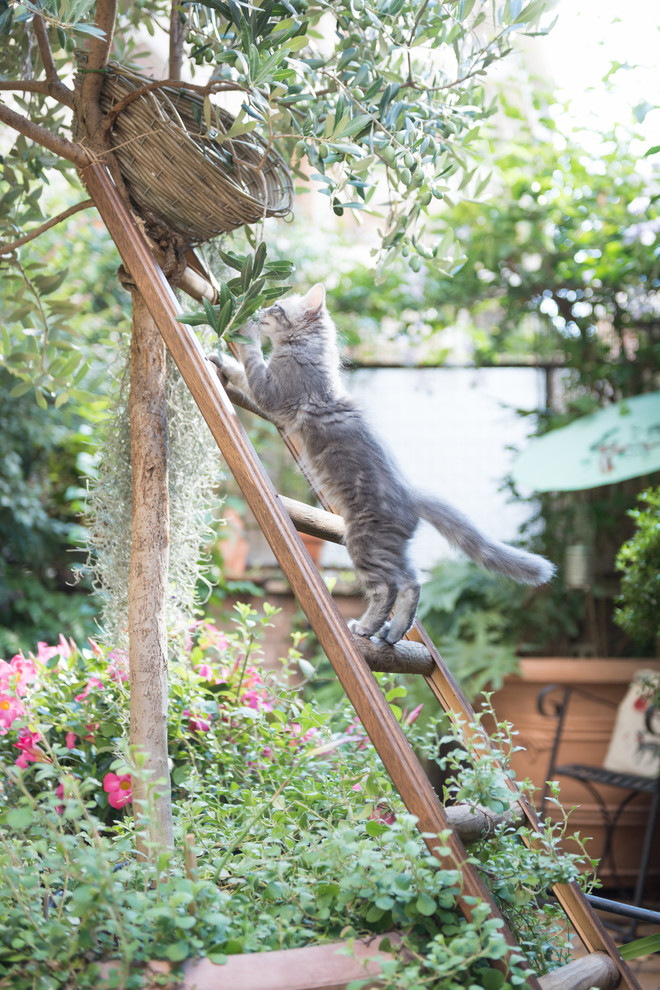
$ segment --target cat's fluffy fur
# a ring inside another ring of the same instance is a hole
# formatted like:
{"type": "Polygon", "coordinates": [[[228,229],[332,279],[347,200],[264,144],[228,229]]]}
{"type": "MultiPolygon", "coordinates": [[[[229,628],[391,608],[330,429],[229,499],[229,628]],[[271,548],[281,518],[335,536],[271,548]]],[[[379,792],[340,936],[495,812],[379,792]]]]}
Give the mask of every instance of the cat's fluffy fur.
{"type": "Polygon", "coordinates": [[[462,513],[442,500],[411,490],[386,449],[372,432],[357,404],[342,387],[335,328],[326,308],[324,287],[318,283],[304,296],[291,295],[262,312],[259,322],[251,322],[240,332],[252,342],[238,344],[242,365],[229,356],[213,357],[219,373],[248,394],[268,416],[298,442],[308,473],[346,522],[346,544],[369,604],[363,616],[350,624],[353,632],[362,636],[377,636],[395,644],[408,630],[414,621],[420,590],[418,579],[408,559],[408,544],[421,518],[428,520],[454,545],[485,568],[505,574],[522,583],[541,584],[552,578],[553,564],[541,557],[492,540],[480,532],[462,513]],[[272,350],[266,364],[259,341],[262,333],[272,340],[272,350]]]}

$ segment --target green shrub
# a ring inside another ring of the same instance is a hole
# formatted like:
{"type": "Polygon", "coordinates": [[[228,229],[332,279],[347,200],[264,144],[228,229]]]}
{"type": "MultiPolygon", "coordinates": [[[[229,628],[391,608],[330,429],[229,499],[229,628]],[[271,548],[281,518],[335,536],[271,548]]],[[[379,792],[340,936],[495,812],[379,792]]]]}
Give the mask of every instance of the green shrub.
{"type": "MultiPolygon", "coordinates": [[[[578,876],[578,859],[557,853],[558,834],[548,831],[549,851],[527,850],[524,828],[511,824],[472,850],[473,860],[493,891],[526,953],[514,959],[507,977],[494,966],[508,953],[500,923],[478,902],[468,922],[456,907],[462,879],[448,848],[437,857],[430,855],[350,706],[345,702],[322,714],[281,678],[260,673],[258,642],[274,611],[267,606],[260,616],[248,606],[237,606],[236,629],[224,632],[203,621],[171,639],[169,720],[176,849],[147,864],[137,859],[130,793],[134,775],[141,773],[139,754],[127,754],[121,741],[128,710],[121,655],[77,647],[68,639],[0,664],[0,714],[5,732],[0,737],[0,985],[17,990],[86,990],[100,986],[99,961],[116,959],[115,984],[130,989],[141,985],[141,964],[154,959],[176,964],[200,954],[220,963],[229,954],[299,946],[400,930],[411,955],[395,958],[386,970],[386,987],[412,990],[422,985],[442,990],[479,985],[503,990],[524,983],[526,971],[548,971],[566,959],[568,940],[557,909],[543,903],[546,886],[578,876]]],[[[509,804],[506,758],[474,752],[451,769],[447,797],[500,810],[509,804]]],[[[417,722],[418,709],[406,711],[405,690],[377,674],[393,710],[413,743],[433,757],[439,748],[437,724],[417,722]]],[[[296,643],[284,671],[300,657],[296,643]]]]}
{"type": "Polygon", "coordinates": [[[639,502],[646,507],[630,510],[629,515],[634,520],[636,532],[621,548],[616,561],[617,569],[622,572],[621,593],[618,600],[619,606],[615,614],[616,621],[640,648],[658,647],[660,639],[660,487],[653,489],[648,489],[639,496],[639,502]]]}

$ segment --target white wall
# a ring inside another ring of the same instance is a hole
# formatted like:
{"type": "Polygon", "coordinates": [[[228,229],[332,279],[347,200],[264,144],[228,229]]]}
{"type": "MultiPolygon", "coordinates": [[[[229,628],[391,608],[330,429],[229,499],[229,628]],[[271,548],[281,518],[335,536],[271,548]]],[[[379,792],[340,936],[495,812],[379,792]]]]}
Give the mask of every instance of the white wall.
{"type": "MultiPolygon", "coordinates": [[[[447,367],[422,369],[359,369],[345,374],[345,385],[359,400],[374,430],[388,443],[411,485],[450,500],[490,535],[501,540],[514,540],[530,512],[526,506],[508,503],[506,492],[498,491],[514,456],[507,446],[524,447],[532,422],[516,414],[516,408],[533,409],[544,405],[545,380],[543,370],[532,368],[492,368],[472,369],[447,367]]],[[[446,541],[427,523],[421,524],[413,543],[413,560],[418,569],[428,569],[443,556],[452,555],[446,541]]],[[[327,544],[322,559],[325,566],[343,566],[349,563],[344,549],[327,544]]]]}

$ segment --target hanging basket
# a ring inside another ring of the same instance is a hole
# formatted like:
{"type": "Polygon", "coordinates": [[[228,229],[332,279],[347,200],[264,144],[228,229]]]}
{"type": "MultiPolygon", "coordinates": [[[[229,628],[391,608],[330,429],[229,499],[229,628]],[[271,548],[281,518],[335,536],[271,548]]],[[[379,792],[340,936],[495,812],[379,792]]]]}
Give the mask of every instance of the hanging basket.
{"type": "MultiPolygon", "coordinates": [[[[253,223],[274,216],[281,217],[290,212],[293,195],[292,175],[282,157],[259,136],[253,132],[222,141],[204,131],[204,96],[183,88],[159,84],[112,62],[108,68],[101,96],[101,107],[110,117],[110,143],[130,195],[140,212],[179,233],[190,243],[200,243],[247,223],[253,223]]],[[[212,114],[219,136],[228,132],[235,118],[223,108],[212,114]]]]}

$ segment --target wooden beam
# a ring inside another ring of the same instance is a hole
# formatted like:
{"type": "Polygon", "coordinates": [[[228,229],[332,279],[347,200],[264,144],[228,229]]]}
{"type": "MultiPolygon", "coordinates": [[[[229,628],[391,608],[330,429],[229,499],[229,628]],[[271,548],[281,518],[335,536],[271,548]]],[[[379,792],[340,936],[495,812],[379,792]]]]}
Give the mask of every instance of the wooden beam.
{"type": "Polygon", "coordinates": [[[321,539],[340,544],[344,542],[345,530],[344,519],[339,515],[303,503],[280,494],[280,499],[298,531],[321,539]]]}
{"type": "Polygon", "coordinates": [[[616,964],[609,956],[602,952],[595,952],[589,955],[579,958],[556,970],[539,978],[542,990],[589,990],[594,987],[598,990],[614,990],[619,985],[620,975],[616,964]]]}
{"type": "Polygon", "coordinates": [[[372,671],[391,673],[414,674],[428,675],[434,669],[434,662],[428,651],[422,644],[401,640],[396,644],[392,645],[382,640],[379,641],[362,637],[354,637],[355,644],[372,671]]]}
{"type": "MultiPolygon", "coordinates": [[[[502,932],[514,956],[520,951],[496,904],[458,837],[452,832],[447,815],[347,627],[262,466],[218,378],[190,327],[176,320],[181,311],[176,298],[105,168],[95,161],[82,169],[83,180],[144,300],[247,501],[339,679],[409,812],[417,817],[419,830],[431,852],[444,858],[437,834],[450,831],[443,844],[452,863],[463,873],[458,905],[465,918],[472,919],[475,899],[487,903],[492,917],[502,920],[502,932]]],[[[532,977],[528,981],[533,990],[538,990],[538,981],[532,977]]]]}

